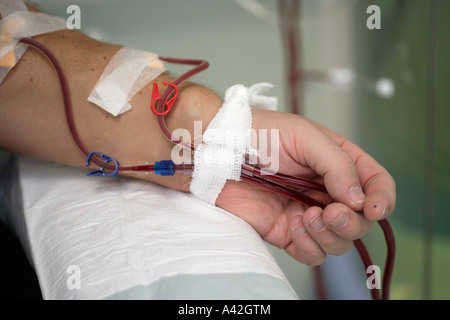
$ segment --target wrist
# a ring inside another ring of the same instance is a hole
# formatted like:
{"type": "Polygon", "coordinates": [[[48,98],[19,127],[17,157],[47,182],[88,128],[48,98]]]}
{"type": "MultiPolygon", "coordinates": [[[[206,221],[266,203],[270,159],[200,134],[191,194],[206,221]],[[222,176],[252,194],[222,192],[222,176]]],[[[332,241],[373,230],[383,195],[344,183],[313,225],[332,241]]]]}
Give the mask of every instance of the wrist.
{"type": "Polygon", "coordinates": [[[168,114],[165,118],[167,126],[172,132],[176,129],[186,129],[189,133],[191,139],[190,143],[194,143],[194,134],[198,134],[198,129],[194,128],[195,122],[201,122],[202,133],[203,133],[222,105],[222,100],[213,92],[204,86],[188,83],[180,87],[179,95],[173,109],[168,114]]]}
{"type": "MultiPolygon", "coordinates": [[[[157,161],[170,159],[177,162],[172,156],[182,149],[167,138],[160,129],[157,116],[153,114],[150,107],[153,85],[152,83],[145,87],[141,94],[136,95],[131,102],[133,109],[118,118],[125,118],[130,127],[134,126],[142,128],[133,140],[133,147],[121,145],[122,148],[128,149],[129,155],[124,154],[124,149],[116,151],[123,157],[128,158],[126,164],[134,164],[146,162],[151,164],[157,161]]],[[[194,144],[194,133],[198,135],[198,128],[194,128],[195,122],[200,121],[203,133],[222,104],[221,99],[210,90],[203,86],[185,82],[179,86],[179,92],[176,100],[170,112],[163,117],[168,132],[175,134],[177,129],[182,129],[183,134],[182,140],[194,144]]],[[[190,176],[179,173],[172,177],[168,176],[162,177],[154,174],[140,175],[125,173],[123,174],[152,181],[168,187],[185,191],[189,191],[190,176]]],[[[161,75],[156,80],[161,96],[166,88],[163,82],[173,82],[174,79],[165,75],[161,75]]],[[[187,150],[183,153],[189,157],[193,154],[190,150],[187,150]]],[[[180,139],[180,136],[174,135],[173,140],[180,139]]]]}

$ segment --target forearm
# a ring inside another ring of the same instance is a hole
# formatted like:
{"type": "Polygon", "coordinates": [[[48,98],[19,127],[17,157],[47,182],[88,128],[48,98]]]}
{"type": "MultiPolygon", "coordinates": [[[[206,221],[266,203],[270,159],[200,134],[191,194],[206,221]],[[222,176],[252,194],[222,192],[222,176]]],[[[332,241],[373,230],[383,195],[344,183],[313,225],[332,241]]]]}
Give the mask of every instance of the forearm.
{"type": "MultiPolygon", "coordinates": [[[[101,152],[117,159],[121,164],[134,165],[143,161],[153,162],[163,159],[169,159],[173,144],[161,134],[156,117],[151,111],[150,106],[152,90],[152,84],[148,84],[131,100],[132,110],[117,117],[113,116],[86,100],[110,59],[120,47],[96,41],[85,36],[79,32],[66,30],[34,37],[38,41],[50,49],[61,65],[68,83],[76,127],[81,139],[88,150],[101,152]]],[[[26,53],[0,86],[0,149],[15,153],[77,166],[83,166],[86,159],[73,140],[67,124],[60,85],[55,71],[47,59],[35,49],[30,47],[26,53]]],[[[178,128],[188,128],[192,133],[194,120],[202,120],[204,129],[222,103],[217,96],[209,90],[201,86],[185,83],[180,86],[180,92],[171,113],[166,118],[166,123],[171,130],[178,128]]],[[[174,188],[187,190],[186,178],[157,177],[152,174],[138,177],[155,181],[174,188]]],[[[162,87],[162,82],[174,80],[163,74],[155,80],[162,87]]]]}

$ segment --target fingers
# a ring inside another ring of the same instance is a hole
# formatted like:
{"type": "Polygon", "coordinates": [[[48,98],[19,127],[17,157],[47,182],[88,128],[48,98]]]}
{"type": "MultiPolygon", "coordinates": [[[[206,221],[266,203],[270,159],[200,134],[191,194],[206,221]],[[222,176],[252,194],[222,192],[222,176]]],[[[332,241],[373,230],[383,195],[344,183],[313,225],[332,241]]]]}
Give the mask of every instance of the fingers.
{"type": "MultiPolygon", "coordinates": [[[[311,207],[302,215],[295,215],[290,220],[290,231],[292,242],[285,250],[292,256],[299,261],[308,265],[313,266],[322,264],[326,258],[326,254],[337,255],[342,255],[348,252],[352,248],[353,244],[352,238],[354,234],[358,234],[361,227],[357,225],[362,221],[355,222],[355,216],[346,213],[344,208],[334,208],[328,209],[333,219],[331,223],[337,227],[330,228],[329,223],[325,217],[327,208],[324,210],[318,207],[311,207]],[[339,231],[334,233],[333,228],[339,231]]],[[[347,208],[347,210],[353,213],[353,211],[347,208]]]]}
{"type": "Polygon", "coordinates": [[[318,124],[315,124],[327,135],[340,146],[341,149],[354,161],[356,170],[360,183],[363,188],[366,199],[365,199],[363,208],[365,217],[371,221],[375,221],[383,219],[387,217],[391,214],[395,207],[396,191],[395,181],[389,173],[378,162],[356,145],[334,132],[318,124]]]}
{"type": "Polygon", "coordinates": [[[387,218],[391,214],[395,207],[396,191],[395,182],[388,172],[374,161],[370,161],[370,156],[365,156],[358,161],[357,165],[360,167],[359,172],[366,196],[366,200],[364,204],[364,214],[367,219],[371,221],[376,221],[387,218]]]}
{"type": "Polygon", "coordinates": [[[369,221],[361,214],[355,212],[345,205],[338,203],[334,203],[323,209],[316,207],[312,207],[307,209],[304,214],[294,215],[290,220],[290,231],[292,242],[286,249],[289,254],[299,261],[308,265],[313,266],[319,265],[325,261],[327,254],[339,256],[348,252],[353,246],[353,240],[360,238],[372,228],[373,222],[369,221]]]}
{"type": "Polygon", "coordinates": [[[323,178],[323,182],[333,202],[328,204],[323,210],[317,207],[309,208],[305,211],[298,212],[289,216],[289,234],[292,241],[285,249],[288,253],[301,262],[312,266],[321,264],[326,259],[326,254],[341,255],[349,251],[353,244],[353,240],[360,238],[371,229],[375,221],[386,218],[393,210],[395,206],[395,185],[394,181],[387,171],[363,150],[338,134],[307,119],[299,116],[294,118],[280,115],[279,118],[269,117],[274,121],[280,120],[283,124],[280,139],[284,157],[280,161],[280,169],[286,169],[288,174],[309,168],[323,178]]]}
{"type": "Polygon", "coordinates": [[[297,215],[290,219],[290,233],[292,241],[285,249],[286,252],[298,261],[307,265],[312,266],[316,266],[322,264],[326,259],[326,253],[322,249],[318,243],[311,237],[306,228],[304,224],[302,215],[297,215]]]}
{"type": "MultiPolygon", "coordinates": [[[[346,205],[355,211],[363,211],[366,218],[372,222],[386,218],[393,210],[395,206],[395,182],[386,170],[375,160],[360,148],[346,139],[332,131],[312,122],[303,126],[302,130],[307,130],[313,138],[302,142],[304,146],[300,149],[308,165],[325,178],[324,182],[328,192],[333,199],[346,205]]],[[[297,154],[300,160],[301,155],[297,154]]]]}
{"type": "MultiPolygon", "coordinates": [[[[322,216],[324,223],[329,231],[337,236],[347,240],[353,240],[361,238],[364,235],[373,227],[373,222],[366,219],[363,214],[355,212],[348,207],[340,203],[332,203],[324,209],[322,216]]],[[[307,210],[304,217],[308,219],[309,212],[307,210]]]]}

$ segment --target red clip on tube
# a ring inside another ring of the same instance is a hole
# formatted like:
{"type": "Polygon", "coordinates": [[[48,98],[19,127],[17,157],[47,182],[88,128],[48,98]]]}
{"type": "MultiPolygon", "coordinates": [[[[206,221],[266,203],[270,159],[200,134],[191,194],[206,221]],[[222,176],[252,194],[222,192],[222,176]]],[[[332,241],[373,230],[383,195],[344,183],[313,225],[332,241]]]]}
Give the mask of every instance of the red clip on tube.
{"type": "Polygon", "coordinates": [[[178,86],[172,83],[164,82],[162,83],[167,86],[171,86],[175,91],[175,93],[174,97],[169,100],[170,101],[165,102],[166,110],[163,112],[157,111],[155,108],[155,102],[161,100],[161,96],[159,94],[159,90],[156,82],[154,82],[153,85],[152,97],[151,104],[151,109],[156,115],[161,116],[167,115],[170,111],[178,95],[178,86]]]}

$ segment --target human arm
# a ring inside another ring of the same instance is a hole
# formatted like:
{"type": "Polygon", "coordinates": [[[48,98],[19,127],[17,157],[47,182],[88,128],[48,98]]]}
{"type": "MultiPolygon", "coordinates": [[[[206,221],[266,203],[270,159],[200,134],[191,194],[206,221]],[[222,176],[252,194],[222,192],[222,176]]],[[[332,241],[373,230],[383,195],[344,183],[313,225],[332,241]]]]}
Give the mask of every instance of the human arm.
{"type": "MultiPolygon", "coordinates": [[[[171,143],[161,135],[155,116],[150,110],[152,87],[150,83],[139,91],[131,101],[134,109],[116,118],[88,101],[87,98],[110,59],[121,47],[102,43],[89,38],[78,32],[66,30],[51,33],[33,38],[51,51],[60,64],[67,81],[76,129],[86,149],[110,155],[119,160],[122,165],[134,165],[138,163],[170,159],[171,143]]],[[[20,61],[10,72],[0,88],[0,95],[2,103],[0,133],[0,148],[11,152],[77,166],[83,166],[86,158],[76,145],[68,127],[60,84],[56,73],[48,59],[31,45],[20,61]]],[[[213,98],[218,109],[221,100],[204,87],[184,82],[180,87],[180,93],[177,101],[181,102],[166,118],[169,128],[189,128],[200,112],[205,121],[215,115],[213,98]],[[179,107],[188,104],[189,108],[179,107]],[[209,103],[205,109],[204,103],[209,103]]],[[[176,189],[188,190],[188,176],[162,178],[148,174],[148,179],[176,189]]],[[[170,82],[174,79],[165,74],[155,79],[161,89],[165,80],[170,82]]]]}
{"type": "MultiPolygon", "coordinates": [[[[49,48],[59,60],[66,74],[73,103],[75,119],[80,136],[89,150],[96,150],[115,157],[122,164],[134,164],[144,161],[152,162],[169,158],[173,145],[161,135],[154,115],[150,111],[151,89],[148,85],[131,100],[133,110],[115,118],[89,103],[86,99],[107,63],[120,47],[95,41],[73,31],[61,31],[34,38],[49,48]]],[[[2,106],[0,121],[1,134],[0,143],[1,148],[16,153],[78,166],[84,165],[85,159],[74,143],[68,130],[56,75],[46,59],[30,48],[19,63],[0,87],[2,106]]],[[[308,264],[322,263],[324,252],[339,254],[349,249],[350,238],[367,233],[374,219],[368,209],[366,217],[349,210],[349,223],[338,230],[327,228],[317,232],[311,230],[301,238],[293,235],[291,231],[300,218],[309,227],[308,215],[315,213],[316,207],[306,211],[304,207],[242,183],[229,182],[220,195],[217,204],[249,222],[267,241],[284,248],[297,259],[308,264]],[[266,209],[263,213],[255,207],[256,203],[264,205],[266,209]],[[237,195],[244,190],[248,196],[244,200],[237,195]]],[[[326,208],[323,215],[324,219],[339,209],[353,207],[344,196],[339,191],[347,189],[347,185],[338,184],[342,177],[348,175],[355,179],[366,170],[372,174],[379,169],[362,151],[358,151],[345,140],[336,141],[337,136],[302,117],[280,113],[270,114],[254,109],[254,128],[269,128],[273,126],[282,128],[282,139],[285,144],[283,170],[289,174],[304,174],[310,177],[323,176],[326,184],[337,201],[326,208]],[[368,159],[358,172],[347,166],[335,166],[335,160],[321,164],[321,158],[333,154],[346,145],[349,164],[357,164],[357,157],[368,159]]],[[[193,120],[201,120],[205,128],[220,106],[222,101],[210,90],[202,86],[186,83],[180,87],[180,94],[172,111],[167,118],[168,128],[187,128],[193,133],[193,120]]],[[[146,176],[135,176],[184,191],[188,191],[189,177],[179,174],[172,177],[160,177],[150,174],[146,176]]],[[[164,75],[155,80],[160,84],[164,81],[172,81],[171,77],[164,75]]],[[[383,170],[380,180],[387,181],[391,177],[383,170]]],[[[392,194],[392,185],[386,181],[384,188],[392,194]]],[[[390,204],[388,212],[393,209],[392,199],[385,197],[390,204]]],[[[362,181],[368,200],[368,189],[362,181]]],[[[354,211],[362,208],[353,206],[354,211]]]]}

